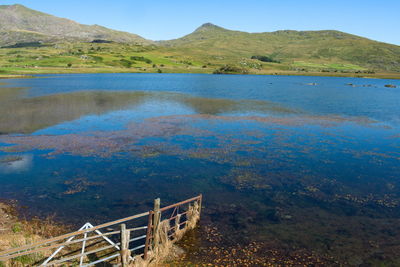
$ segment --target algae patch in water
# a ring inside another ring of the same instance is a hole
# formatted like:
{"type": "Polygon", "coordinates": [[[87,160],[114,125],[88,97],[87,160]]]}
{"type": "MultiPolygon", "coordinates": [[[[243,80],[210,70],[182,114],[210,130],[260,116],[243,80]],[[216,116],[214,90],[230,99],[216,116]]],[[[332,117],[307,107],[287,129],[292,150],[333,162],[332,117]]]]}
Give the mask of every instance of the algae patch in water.
{"type": "Polygon", "coordinates": [[[23,160],[23,157],[15,155],[9,155],[1,157],[0,158],[0,164],[10,164],[10,163],[23,160]]]}
{"type": "Polygon", "coordinates": [[[64,183],[65,186],[67,186],[67,190],[62,193],[62,194],[66,195],[70,195],[86,191],[89,187],[99,186],[103,186],[105,184],[101,182],[92,182],[88,181],[88,179],[84,177],[79,177],[81,178],[70,179],[72,180],[66,180],[64,183]]]}

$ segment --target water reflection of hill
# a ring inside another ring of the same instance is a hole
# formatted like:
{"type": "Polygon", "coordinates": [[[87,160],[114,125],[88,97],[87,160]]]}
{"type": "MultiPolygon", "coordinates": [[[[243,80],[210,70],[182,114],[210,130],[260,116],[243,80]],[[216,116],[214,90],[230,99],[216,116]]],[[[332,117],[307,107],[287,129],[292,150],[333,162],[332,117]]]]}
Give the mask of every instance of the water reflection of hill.
{"type": "MultiPolygon", "coordinates": [[[[128,93],[118,92],[120,93],[94,92],[81,92],[69,94],[61,94],[44,96],[32,98],[19,98],[12,94],[7,89],[1,94],[0,107],[0,132],[5,134],[12,133],[30,133],[40,129],[54,125],[64,121],[74,120],[84,115],[91,114],[101,114],[108,111],[125,107],[139,103],[145,94],[140,92],[128,93]]],[[[16,94],[20,93],[20,90],[15,90],[16,94]]],[[[1,91],[5,90],[2,87],[1,91]]]]}
{"type": "Polygon", "coordinates": [[[100,115],[111,111],[120,110],[133,110],[140,105],[147,101],[168,102],[179,104],[187,109],[188,114],[194,113],[216,115],[227,113],[239,113],[245,114],[249,112],[265,113],[294,113],[295,111],[285,108],[273,103],[262,101],[237,101],[226,99],[215,99],[187,96],[187,95],[171,93],[151,93],[140,91],[131,92],[111,91],[84,91],[71,93],[47,95],[43,96],[28,98],[22,97],[25,89],[17,88],[0,88],[0,133],[4,134],[19,133],[29,133],[67,121],[75,120],[83,116],[93,114],[100,115]]]}

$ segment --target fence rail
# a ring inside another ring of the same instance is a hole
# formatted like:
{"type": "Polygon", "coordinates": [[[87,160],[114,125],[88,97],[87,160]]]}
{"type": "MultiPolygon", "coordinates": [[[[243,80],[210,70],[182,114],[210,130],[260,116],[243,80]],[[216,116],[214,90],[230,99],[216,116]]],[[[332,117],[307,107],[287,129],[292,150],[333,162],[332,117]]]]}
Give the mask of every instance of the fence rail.
{"type": "Polygon", "coordinates": [[[174,242],[180,238],[184,228],[188,224],[192,229],[200,217],[202,200],[202,195],[198,196],[164,207],[160,208],[160,199],[155,199],[153,210],[95,226],[89,223],[84,224],[79,230],[32,244],[14,248],[3,251],[0,251],[0,261],[4,262],[6,266],[11,265],[13,260],[15,260],[19,257],[29,255],[35,255],[42,258],[34,266],[57,266],[68,263],[81,266],[92,266],[98,263],[116,261],[112,263],[125,266],[141,257],[144,262],[154,260],[157,256],[157,250],[167,241],[174,242]],[[163,239],[163,233],[166,237],[163,239]]]}

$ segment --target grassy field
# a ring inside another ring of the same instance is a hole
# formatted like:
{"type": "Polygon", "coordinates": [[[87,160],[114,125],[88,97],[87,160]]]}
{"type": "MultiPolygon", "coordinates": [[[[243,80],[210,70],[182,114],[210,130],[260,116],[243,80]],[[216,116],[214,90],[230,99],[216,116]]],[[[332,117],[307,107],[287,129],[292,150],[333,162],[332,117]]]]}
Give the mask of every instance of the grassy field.
{"type": "Polygon", "coordinates": [[[392,78],[396,79],[400,78],[400,73],[382,70],[372,71],[365,67],[355,64],[336,62],[332,59],[323,61],[285,60],[274,62],[265,62],[234,52],[227,51],[222,48],[213,50],[217,55],[202,54],[200,49],[185,47],[178,48],[174,47],[150,45],[149,46],[113,43],[59,43],[57,44],[45,44],[38,46],[31,46],[15,48],[0,48],[0,78],[7,78],[20,77],[14,75],[22,75],[56,73],[211,73],[225,66],[234,66],[250,74],[281,75],[305,75],[392,78]]]}
{"type": "Polygon", "coordinates": [[[351,64],[328,63],[316,63],[299,61],[295,61],[293,64],[294,67],[306,68],[308,69],[319,70],[323,69],[332,70],[336,70],[341,71],[339,70],[355,71],[359,71],[357,70],[363,71],[367,71],[368,69],[357,65],[351,64]]]}
{"type": "Polygon", "coordinates": [[[144,47],[139,45],[117,44],[66,43],[39,47],[11,48],[0,48],[0,76],[15,74],[67,73],[128,72],[195,72],[206,73],[200,62],[188,61],[181,58],[176,58],[167,54],[162,54],[153,46],[144,47]]]}

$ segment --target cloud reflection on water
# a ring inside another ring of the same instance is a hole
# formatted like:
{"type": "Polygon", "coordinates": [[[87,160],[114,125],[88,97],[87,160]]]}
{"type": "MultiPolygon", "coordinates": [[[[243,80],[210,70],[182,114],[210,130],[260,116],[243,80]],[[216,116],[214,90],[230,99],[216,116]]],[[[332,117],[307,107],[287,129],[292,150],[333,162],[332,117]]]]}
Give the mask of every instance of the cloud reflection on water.
{"type": "Polygon", "coordinates": [[[1,162],[0,165],[0,173],[16,173],[25,172],[29,171],[32,167],[33,163],[33,155],[31,154],[27,154],[23,155],[19,155],[15,157],[15,160],[11,160],[6,162],[1,162]]]}

